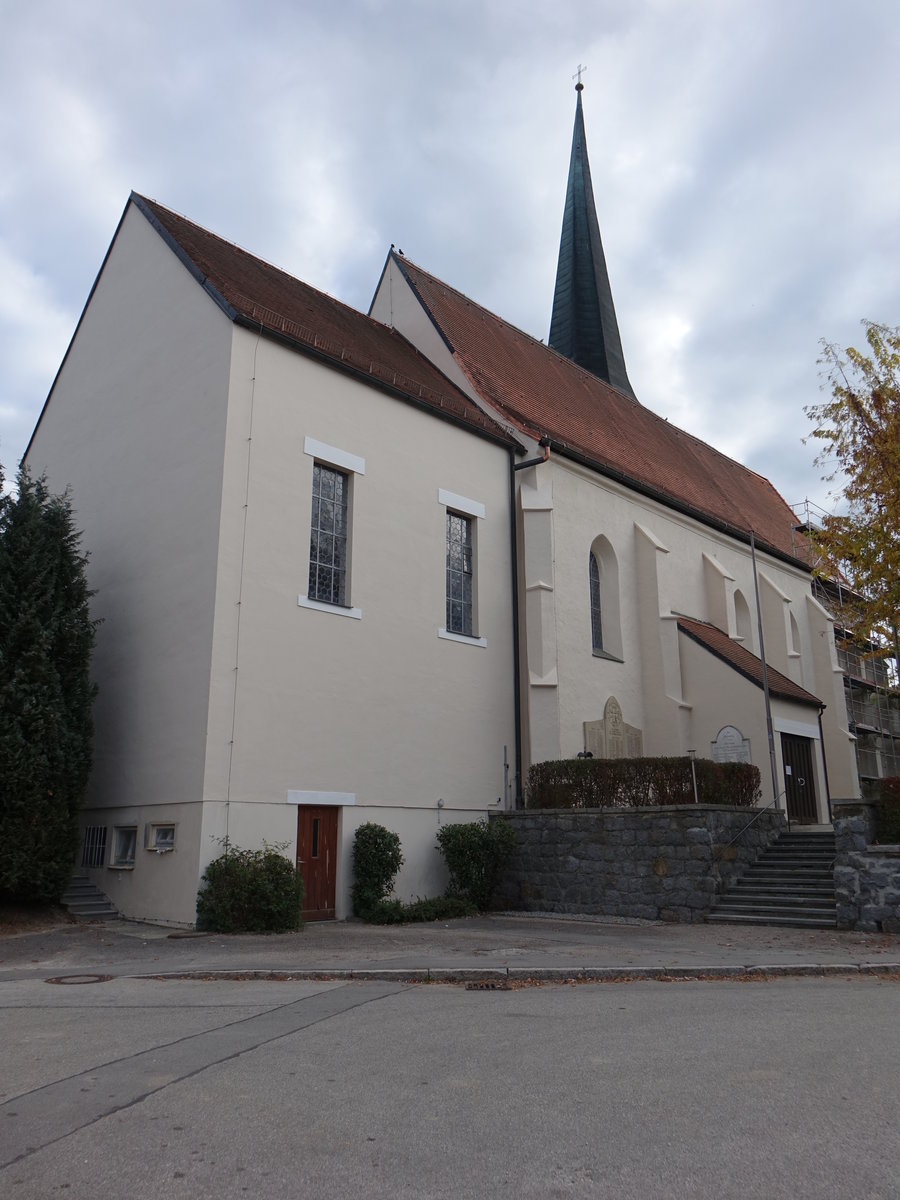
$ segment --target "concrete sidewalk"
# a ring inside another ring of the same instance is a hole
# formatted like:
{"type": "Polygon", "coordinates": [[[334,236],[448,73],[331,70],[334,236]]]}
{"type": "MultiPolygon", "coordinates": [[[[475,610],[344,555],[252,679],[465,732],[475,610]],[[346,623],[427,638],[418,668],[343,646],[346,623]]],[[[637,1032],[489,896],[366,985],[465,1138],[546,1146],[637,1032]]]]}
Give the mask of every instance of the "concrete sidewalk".
{"type": "Polygon", "coordinates": [[[723,977],[746,975],[882,973],[900,975],[900,936],[830,931],[700,924],[616,923],[604,918],[567,918],[504,914],[432,924],[381,927],[354,922],[308,924],[298,935],[196,935],[125,921],[61,926],[51,930],[0,939],[0,979],[101,974],[118,976],[175,975],[197,977],[271,974],[291,978],[375,978],[468,981],[473,979],[723,977]]]}

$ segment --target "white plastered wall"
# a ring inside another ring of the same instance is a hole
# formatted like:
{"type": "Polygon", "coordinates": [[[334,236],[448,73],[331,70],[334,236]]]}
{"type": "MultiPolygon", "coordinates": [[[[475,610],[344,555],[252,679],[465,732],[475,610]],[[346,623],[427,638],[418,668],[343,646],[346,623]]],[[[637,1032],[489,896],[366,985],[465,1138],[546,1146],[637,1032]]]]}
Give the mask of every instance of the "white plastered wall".
{"type": "MultiPolygon", "coordinates": [[[[201,864],[215,855],[217,837],[288,842],[288,854],[295,853],[297,813],[286,799],[290,790],[352,793],[357,805],[341,810],[341,869],[338,880],[338,916],[347,915],[349,899],[349,838],[362,819],[401,824],[410,845],[432,839],[438,803],[478,818],[504,794],[503,748],[513,761],[515,739],[508,455],[505,449],[246,330],[237,329],[234,342],[210,704],[201,864]],[[360,619],[299,606],[307,591],[313,456],[307,452],[307,438],[364,462],[365,472],[352,472],[349,604],[360,619]],[[445,624],[446,503],[439,490],[484,505],[484,517],[475,517],[477,634],[487,644],[462,643],[437,636],[445,624]]],[[[399,893],[435,894],[441,879],[423,875],[418,856],[405,846],[408,864],[398,883],[399,893]]]]}
{"type": "MultiPolygon", "coordinates": [[[[690,704],[689,734],[698,757],[711,758],[711,744],[725,725],[735,726],[750,743],[751,762],[760,770],[763,805],[773,801],[773,787],[763,689],[742,676],[683,632],[679,636],[685,696],[690,704]]],[[[771,700],[779,809],[785,810],[784,775],[780,732],[792,733],[810,739],[815,775],[815,787],[819,823],[828,822],[828,807],[817,708],[773,696],[771,700]]]]}
{"type": "MultiPolygon", "coordinates": [[[[738,591],[749,601],[755,626],[753,567],[749,547],[556,455],[548,463],[523,473],[519,502],[524,509],[539,490],[553,519],[549,529],[535,526],[524,512],[524,554],[527,560],[529,529],[536,530],[544,561],[553,560],[553,573],[546,592],[552,600],[552,615],[525,622],[529,666],[537,662],[545,679],[555,670],[557,687],[543,690],[537,705],[533,686],[527,710],[532,747],[528,761],[573,756],[584,748],[583,722],[602,719],[606,702],[613,695],[620,702],[625,722],[642,729],[645,754],[677,754],[696,747],[694,698],[687,693],[681,661],[683,640],[677,634],[675,614],[712,622],[734,637],[738,632],[734,597],[738,591]],[[607,537],[617,557],[620,594],[621,662],[592,654],[587,557],[596,537],[607,537]]],[[[826,703],[823,725],[828,749],[829,782],[834,796],[853,786],[852,748],[846,726],[841,685],[826,629],[828,618],[811,597],[809,574],[758,551],[765,640],[773,646],[779,668],[826,703]],[[800,634],[797,648],[790,624],[792,616],[800,634]]],[[[755,627],[741,644],[759,654],[755,627]]]]}
{"type": "Polygon", "coordinates": [[[169,856],[139,855],[132,873],[97,870],[92,876],[126,915],[155,915],[190,921],[197,884],[198,838],[180,836],[199,824],[203,792],[204,757],[231,325],[137,209],[130,205],[32,441],[27,460],[34,474],[46,472],[52,491],[70,487],[76,522],[88,553],[93,615],[100,619],[92,671],[100,689],[95,706],[94,766],[87,799],[86,823],[148,821],[147,812],[180,809],[178,850],[169,856]]]}

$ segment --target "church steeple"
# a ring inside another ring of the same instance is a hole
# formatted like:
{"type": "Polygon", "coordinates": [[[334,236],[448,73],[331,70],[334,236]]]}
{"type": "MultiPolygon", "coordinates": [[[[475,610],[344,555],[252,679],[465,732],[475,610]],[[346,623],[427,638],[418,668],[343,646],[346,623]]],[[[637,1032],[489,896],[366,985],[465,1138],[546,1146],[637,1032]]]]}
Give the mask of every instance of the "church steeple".
{"type": "Polygon", "coordinates": [[[549,341],[551,347],[632,397],[634,393],[627,375],[594,201],[586,143],[581,94],[583,87],[580,78],[576,85],[577,103],[549,341]]]}

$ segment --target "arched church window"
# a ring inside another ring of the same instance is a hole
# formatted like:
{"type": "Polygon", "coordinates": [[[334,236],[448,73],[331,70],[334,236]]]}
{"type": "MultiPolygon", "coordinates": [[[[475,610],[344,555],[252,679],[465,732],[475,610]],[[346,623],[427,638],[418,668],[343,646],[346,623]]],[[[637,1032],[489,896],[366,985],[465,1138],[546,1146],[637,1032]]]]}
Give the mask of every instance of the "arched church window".
{"type": "Polygon", "coordinates": [[[736,637],[742,640],[747,649],[753,651],[752,623],[749,605],[740,590],[736,590],[734,595],[736,637]]]}
{"type": "Polygon", "coordinates": [[[603,650],[603,642],[600,587],[600,573],[596,556],[592,550],[589,557],[590,597],[591,627],[592,635],[592,648],[594,652],[603,650]]]}
{"type": "Polygon", "coordinates": [[[622,638],[620,622],[619,575],[616,555],[608,539],[602,535],[594,539],[589,554],[590,605],[592,650],[596,656],[622,661],[622,638]]]}
{"type": "Polygon", "coordinates": [[[800,632],[798,623],[793,613],[790,613],[790,632],[791,640],[790,651],[795,654],[800,654],[801,650],[800,632]]]}

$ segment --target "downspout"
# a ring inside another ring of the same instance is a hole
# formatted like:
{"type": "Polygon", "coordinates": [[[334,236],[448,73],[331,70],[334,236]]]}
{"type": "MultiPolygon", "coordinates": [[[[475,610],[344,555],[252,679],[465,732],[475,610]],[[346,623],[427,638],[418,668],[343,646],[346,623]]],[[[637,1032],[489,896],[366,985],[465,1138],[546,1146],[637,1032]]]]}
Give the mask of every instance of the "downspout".
{"type": "Polygon", "coordinates": [[[518,548],[517,539],[517,511],[515,475],[517,471],[546,462],[550,455],[550,439],[544,436],[539,443],[543,448],[543,456],[515,463],[513,449],[509,451],[509,495],[512,583],[514,672],[515,767],[515,783],[514,806],[517,810],[523,806],[522,774],[521,685],[519,605],[518,548]]]}
{"type": "Polygon", "coordinates": [[[827,766],[827,759],[822,721],[822,715],[825,705],[819,708],[818,717],[818,723],[820,735],[820,741],[825,789],[829,823],[832,823],[832,809],[827,766]]]}
{"type": "Polygon", "coordinates": [[[512,610],[514,689],[514,703],[515,771],[513,809],[522,808],[522,791],[521,782],[522,762],[520,645],[518,576],[517,521],[514,450],[509,448],[509,497],[512,585],[512,610]]]}
{"type": "MultiPolygon", "coordinates": [[[[759,643],[766,718],[766,723],[773,792],[773,801],[777,811],[778,807],[779,794],[773,726],[762,620],[761,613],[755,544],[755,532],[751,529],[750,540],[759,643]]],[[[785,812],[788,827],[790,831],[790,818],[786,796],[785,801],[785,812]]]]}

